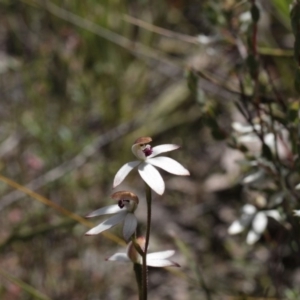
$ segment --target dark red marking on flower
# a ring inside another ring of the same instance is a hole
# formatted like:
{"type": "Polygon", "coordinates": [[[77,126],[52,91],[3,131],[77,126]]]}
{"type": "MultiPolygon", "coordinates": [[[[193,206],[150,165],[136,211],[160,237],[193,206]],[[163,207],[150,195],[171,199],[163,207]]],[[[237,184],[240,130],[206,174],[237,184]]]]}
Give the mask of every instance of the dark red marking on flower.
{"type": "Polygon", "coordinates": [[[122,199],[118,201],[118,205],[121,209],[125,206],[125,202],[129,203],[131,201],[128,200],[122,199]]]}
{"type": "Polygon", "coordinates": [[[143,151],[146,157],[150,156],[153,152],[152,148],[150,147],[146,147],[143,151]]]}

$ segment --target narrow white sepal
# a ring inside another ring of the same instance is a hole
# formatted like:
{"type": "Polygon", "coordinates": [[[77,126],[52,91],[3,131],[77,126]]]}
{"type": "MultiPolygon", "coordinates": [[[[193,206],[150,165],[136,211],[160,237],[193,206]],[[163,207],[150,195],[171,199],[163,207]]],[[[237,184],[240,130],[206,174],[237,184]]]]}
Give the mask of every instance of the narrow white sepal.
{"type": "Polygon", "coordinates": [[[123,236],[126,241],[128,241],[135,231],[137,226],[137,220],[134,214],[130,213],[128,213],[125,218],[123,228],[123,236]]]}
{"type": "Polygon", "coordinates": [[[147,158],[147,163],[149,163],[166,171],[172,174],[185,176],[190,175],[189,171],[185,168],[179,163],[173,159],[172,159],[168,157],[160,156],[161,157],[156,157],[148,159],[147,158]]]}
{"type": "Polygon", "coordinates": [[[123,211],[125,212],[121,212],[113,216],[101,223],[95,227],[89,230],[85,235],[95,235],[107,230],[116,225],[124,220],[127,214],[127,211],[123,211]]]}
{"type": "Polygon", "coordinates": [[[293,210],[293,212],[294,216],[299,217],[300,217],[300,210],[293,210]]]}
{"type": "Polygon", "coordinates": [[[85,217],[87,218],[91,218],[97,216],[111,214],[117,213],[125,210],[126,208],[121,209],[119,206],[120,205],[115,204],[117,205],[112,205],[101,208],[90,213],[85,217]]]}
{"type": "Polygon", "coordinates": [[[148,254],[147,255],[147,259],[165,259],[170,257],[174,255],[175,254],[175,250],[168,250],[164,251],[156,252],[148,254]]]}
{"type": "Polygon", "coordinates": [[[300,183],[296,185],[295,188],[297,190],[299,190],[300,188],[300,183]]]}
{"type": "Polygon", "coordinates": [[[156,192],[157,194],[161,195],[163,194],[165,189],[165,185],[163,180],[159,172],[152,165],[145,162],[138,166],[138,170],[140,175],[144,181],[148,184],[150,188],[156,192]]]}
{"type": "Polygon", "coordinates": [[[179,264],[176,263],[167,259],[168,258],[172,256],[176,252],[173,250],[168,250],[164,251],[156,252],[148,254],[147,255],[147,266],[156,267],[162,267],[175,266],[179,267],[179,264]]]}
{"type": "Polygon", "coordinates": [[[126,262],[130,262],[130,260],[127,255],[126,253],[116,253],[114,254],[105,260],[109,261],[113,261],[126,262]]]}
{"type": "Polygon", "coordinates": [[[148,158],[154,157],[162,153],[168,152],[171,151],[176,150],[181,147],[179,145],[171,144],[164,144],[162,145],[156,146],[152,148],[152,153],[148,158]]]}
{"type": "Polygon", "coordinates": [[[127,163],[121,167],[115,176],[114,180],[113,185],[114,188],[123,182],[123,181],[129,173],[131,171],[137,166],[140,164],[140,161],[134,161],[127,163]]]}
{"type": "Polygon", "coordinates": [[[147,256],[147,266],[154,267],[163,267],[178,266],[178,267],[180,266],[176,263],[169,260],[161,259],[162,260],[158,259],[148,259],[148,254],[147,256]]]}

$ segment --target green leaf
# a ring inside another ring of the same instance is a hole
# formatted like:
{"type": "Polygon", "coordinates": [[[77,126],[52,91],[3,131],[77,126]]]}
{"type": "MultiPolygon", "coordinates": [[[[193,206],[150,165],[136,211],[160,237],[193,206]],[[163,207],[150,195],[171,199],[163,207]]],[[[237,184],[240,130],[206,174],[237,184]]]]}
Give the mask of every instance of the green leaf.
{"type": "Polygon", "coordinates": [[[258,8],[254,3],[251,8],[251,14],[253,22],[257,23],[258,22],[260,17],[260,13],[258,8]]]}
{"type": "Polygon", "coordinates": [[[265,142],[262,147],[262,156],[266,158],[271,161],[273,160],[273,155],[271,150],[267,144],[266,146],[265,142]]]}
{"type": "Polygon", "coordinates": [[[216,128],[211,130],[212,136],[213,136],[215,140],[223,140],[227,138],[227,134],[222,130],[220,128],[216,128]]]}
{"type": "Polygon", "coordinates": [[[299,31],[300,17],[300,5],[299,1],[295,1],[292,5],[292,7],[290,13],[292,29],[294,34],[296,38],[300,35],[299,31]]]}
{"type": "MultiPolygon", "coordinates": [[[[299,93],[300,93],[300,67],[298,67],[296,71],[294,83],[296,91],[299,93]]],[[[300,54],[299,57],[300,59],[300,54]]]]}
{"type": "Polygon", "coordinates": [[[276,13],[278,16],[283,25],[288,29],[290,29],[290,21],[289,14],[290,16],[289,4],[287,0],[272,0],[271,4],[274,6],[276,13]]]}
{"type": "Polygon", "coordinates": [[[3,270],[4,269],[0,269],[0,275],[17,286],[25,292],[29,294],[32,298],[31,299],[47,300],[51,300],[49,297],[43,294],[39,291],[33,287],[17,278],[3,270]]]}
{"type": "Polygon", "coordinates": [[[299,118],[298,116],[300,107],[300,103],[297,101],[291,102],[288,108],[288,110],[287,119],[292,123],[297,123],[299,122],[299,118]]]}
{"type": "Polygon", "coordinates": [[[199,77],[191,70],[187,70],[186,76],[187,80],[187,84],[189,89],[193,94],[197,94],[197,90],[198,82],[199,77]]]}

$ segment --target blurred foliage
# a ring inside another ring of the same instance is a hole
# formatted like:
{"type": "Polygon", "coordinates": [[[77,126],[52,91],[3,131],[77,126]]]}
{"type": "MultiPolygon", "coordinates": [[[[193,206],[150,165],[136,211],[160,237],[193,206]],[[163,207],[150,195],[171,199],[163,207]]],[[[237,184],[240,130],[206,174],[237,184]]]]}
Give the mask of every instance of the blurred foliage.
{"type": "MultiPolygon", "coordinates": [[[[183,267],[179,270],[150,270],[150,299],[299,299],[300,265],[299,221],[292,214],[292,210],[299,208],[299,192],[294,187],[300,182],[299,163],[300,146],[299,141],[299,2],[291,1],[177,0],[104,0],[70,1],[0,0],[0,162],[1,174],[51,200],[55,205],[38,203],[36,194],[22,194],[3,182],[0,186],[0,252],[0,293],[0,299],[136,299],[137,291],[132,270],[127,266],[105,262],[105,258],[115,252],[119,245],[105,236],[83,237],[86,228],[54,205],[80,216],[111,202],[113,176],[123,163],[133,158],[130,148],[134,140],[141,136],[152,136],[154,144],[175,143],[182,145],[182,150],[171,154],[191,171],[191,178],[174,178],[165,173],[167,191],[163,197],[154,199],[152,233],[149,250],[177,249],[176,259],[183,267]],[[230,237],[227,232],[229,225],[239,217],[238,210],[250,202],[258,211],[275,210],[283,217],[280,222],[268,217],[268,225],[256,245],[246,245],[244,236],[230,237]],[[233,122],[240,124],[237,130],[232,126],[233,122]]],[[[120,188],[134,191],[144,203],[143,183],[133,172],[120,188]]],[[[139,222],[145,222],[142,204],[138,214],[139,222]]],[[[117,227],[111,232],[118,234],[121,228],[117,227]]]]}

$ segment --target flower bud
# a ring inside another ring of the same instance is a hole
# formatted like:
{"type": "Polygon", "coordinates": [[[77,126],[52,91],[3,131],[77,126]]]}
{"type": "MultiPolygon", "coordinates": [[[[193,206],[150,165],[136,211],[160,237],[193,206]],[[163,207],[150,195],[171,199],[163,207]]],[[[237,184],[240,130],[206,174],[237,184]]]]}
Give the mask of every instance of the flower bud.
{"type": "MultiPolygon", "coordinates": [[[[141,263],[142,257],[141,259],[141,255],[138,252],[135,245],[134,246],[133,242],[130,242],[128,245],[127,251],[127,255],[132,262],[135,263],[141,263]]],[[[143,252],[145,248],[145,241],[146,241],[144,237],[140,237],[136,239],[135,242],[142,250],[143,252]]]]}

